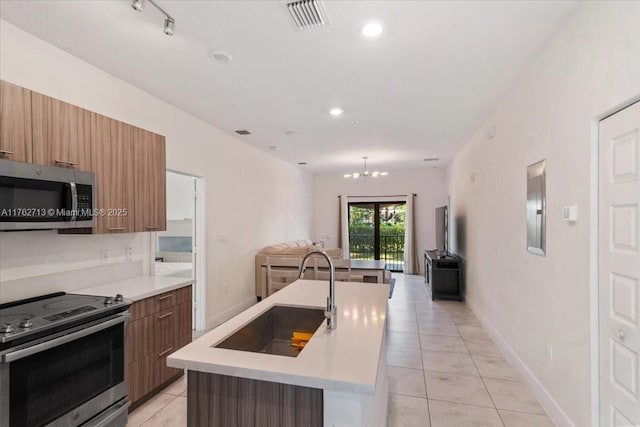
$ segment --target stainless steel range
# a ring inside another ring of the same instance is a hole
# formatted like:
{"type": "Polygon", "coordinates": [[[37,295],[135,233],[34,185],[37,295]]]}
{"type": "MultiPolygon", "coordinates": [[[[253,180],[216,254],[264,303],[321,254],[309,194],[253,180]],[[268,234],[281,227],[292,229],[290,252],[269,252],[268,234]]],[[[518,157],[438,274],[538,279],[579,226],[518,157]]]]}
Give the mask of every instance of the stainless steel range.
{"type": "Polygon", "coordinates": [[[101,297],[65,293],[62,292],[0,305],[0,427],[35,426],[80,426],[121,427],[126,424],[129,404],[124,379],[125,324],[129,317],[127,310],[131,303],[120,295],[113,297],[101,297]]]}

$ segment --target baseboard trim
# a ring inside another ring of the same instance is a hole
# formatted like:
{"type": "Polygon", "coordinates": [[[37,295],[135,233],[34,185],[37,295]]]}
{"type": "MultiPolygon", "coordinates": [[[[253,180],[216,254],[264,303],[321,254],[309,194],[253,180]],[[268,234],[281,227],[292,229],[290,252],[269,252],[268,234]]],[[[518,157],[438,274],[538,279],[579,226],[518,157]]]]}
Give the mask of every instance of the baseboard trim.
{"type": "Polygon", "coordinates": [[[575,427],[575,425],[547,390],[521,359],[509,344],[493,326],[468,296],[465,301],[477,317],[484,328],[493,339],[504,354],[506,358],[521,376],[545,410],[554,423],[559,427],[575,427]]]}
{"type": "Polygon", "coordinates": [[[253,305],[257,303],[256,296],[251,296],[253,297],[248,298],[240,303],[214,316],[208,318],[206,323],[207,327],[207,330],[211,329],[221,324],[235,316],[253,305]]]}

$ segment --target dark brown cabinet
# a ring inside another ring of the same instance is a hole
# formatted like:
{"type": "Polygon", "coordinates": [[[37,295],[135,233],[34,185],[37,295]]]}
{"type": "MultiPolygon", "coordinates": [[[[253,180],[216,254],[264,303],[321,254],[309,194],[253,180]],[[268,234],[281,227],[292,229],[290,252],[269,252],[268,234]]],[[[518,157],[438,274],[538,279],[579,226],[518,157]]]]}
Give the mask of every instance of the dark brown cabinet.
{"type": "Polygon", "coordinates": [[[166,360],[167,356],[190,342],[192,331],[192,289],[190,285],[182,288],[138,301],[133,304],[130,310],[132,318],[126,329],[126,370],[125,374],[129,397],[134,407],[141,403],[165,385],[183,374],[182,370],[167,367],[166,360]]]}
{"type": "Polygon", "coordinates": [[[31,91],[21,87],[4,81],[0,81],[0,158],[21,162],[32,163],[32,135],[31,112],[31,91]]]}
{"type": "Polygon", "coordinates": [[[432,300],[439,299],[452,299],[460,301],[464,301],[465,292],[464,287],[464,272],[461,257],[451,254],[441,255],[436,251],[424,251],[425,282],[430,286],[432,300]]]}

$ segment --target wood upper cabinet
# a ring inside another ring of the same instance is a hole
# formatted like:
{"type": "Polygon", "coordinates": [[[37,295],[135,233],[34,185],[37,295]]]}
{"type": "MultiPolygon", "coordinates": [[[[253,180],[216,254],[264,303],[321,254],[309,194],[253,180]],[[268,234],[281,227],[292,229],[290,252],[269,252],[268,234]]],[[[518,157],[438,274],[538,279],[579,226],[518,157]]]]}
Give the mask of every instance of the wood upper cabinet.
{"type": "Polygon", "coordinates": [[[157,231],[166,230],[166,167],[165,138],[160,135],[147,131],[4,81],[0,80],[0,158],[49,166],[67,167],[94,172],[96,177],[97,226],[93,229],[67,229],[58,231],[65,234],[86,233],[123,233],[157,231]]]}
{"type": "Polygon", "coordinates": [[[136,127],[133,131],[134,147],[134,178],[136,191],[135,204],[135,231],[140,232],[166,230],[166,172],[165,137],[136,127]]]}
{"type": "Polygon", "coordinates": [[[33,144],[33,163],[52,166],[68,167],[86,171],[91,170],[91,151],[90,128],[91,112],[81,108],[41,94],[33,91],[31,99],[33,144]]]}
{"type": "Polygon", "coordinates": [[[92,148],[91,153],[91,169],[96,175],[97,208],[99,212],[95,233],[125,233],[134,231],[135,205],[134,200],[136,196],[134,184],[133,137],[134,127],[95,113],[91,113],[91,129],[90,136],[92,148]]]}
{"type": "Polygon", "coordinates": [[[31,91],[21,87],[4,81],[0,81],[0,158],[16,161],[32,163],[32,133],[31,110],[31,91]]]}

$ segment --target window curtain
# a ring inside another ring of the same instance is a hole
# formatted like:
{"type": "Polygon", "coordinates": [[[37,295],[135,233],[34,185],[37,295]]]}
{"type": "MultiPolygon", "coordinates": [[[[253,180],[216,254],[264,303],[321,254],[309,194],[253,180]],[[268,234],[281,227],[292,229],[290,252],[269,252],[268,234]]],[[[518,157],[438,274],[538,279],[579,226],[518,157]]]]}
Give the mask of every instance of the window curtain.
{"type": "Polygon", "coordinates": [[[409,274],[419,274],[419,264],[416,247],[415,240],[415,194],[410,193],[407,197],[406,202],[405,233],[404,269],[404,273],[409,274]]]}
{"type": "Polygon", "coordinates": [[[345,195],[339,195],[339,246],[342,250],[342,256],[345,260],[350,258],[349,235],[349,227],[348,220],[349,222],[348,207],[348,197],[345,195]]]}

